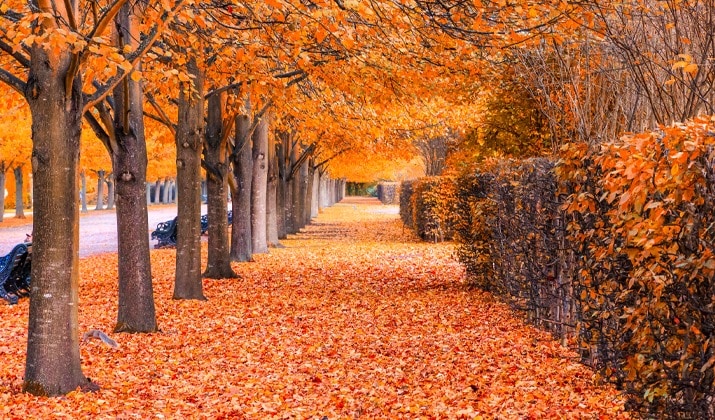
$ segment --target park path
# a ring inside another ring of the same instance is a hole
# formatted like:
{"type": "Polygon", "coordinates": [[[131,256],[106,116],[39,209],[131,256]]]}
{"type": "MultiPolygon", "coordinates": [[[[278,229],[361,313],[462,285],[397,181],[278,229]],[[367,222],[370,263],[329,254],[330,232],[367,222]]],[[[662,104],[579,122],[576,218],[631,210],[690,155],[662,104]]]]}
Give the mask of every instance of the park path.
{"type": "MultiPolygon", "coordinates": [[[[97,254],[117,251],[117,239],[116,214],[114,210],[102,210],[98,211],[90,210],[89,212],[80,214],[80,238],[79,251],[80,257],[84,257],[97,254]]],[[[0,223],[0,255],[6,254],[15,245],[23,241],[27,234],[32,233],[32,223],[30,218],[27,224],[18,224],[12,213],[6,213],[5,218],[6,222],[0,223]]],[[[154,205],[149,207],[148,218],[147,235],[156,228],[157,223],[172,219],[177,216],[177,208],[175,204],[168,205],[154,205]]],[[[206,214],[206,205],[202,205],[202,214],[206,214]]]]}
{"type": "MultiPolygon", "coordinates": [[[[13,307],[0,305],[0,417],[9,413],[18,418],[96,418],[345,419],[488,418],[511,419],[540,418],[626,418],[621,395],[611,387],[594,384],[594,373],[576,361],[576,356],[546,334],[527,325],[489,294],[464,287],[464,271],[454,257],[454,245],[421,243],[400,225],[396,206],[383,206],[373,199],[349,198],[323,212],[311,226],[281,242],[285,247],[255,257],[255,262],[234,264],[240,280],[204,280],[207,302],[171,300],[175,250],[152,251],[153,275],[160,333],[148,335],[110,334],[121,344],[117,350],[93,341],[81,345],[84,373],[102,387],[97,394],[74,394],[67,398],[49,400],[20,394],[26,335],[27,300],[13,307]]],[[[102,254],[83,259],[80,264],[80,333],[94,327],[111,332],[116,312],[116,255],[102,254]]]]}

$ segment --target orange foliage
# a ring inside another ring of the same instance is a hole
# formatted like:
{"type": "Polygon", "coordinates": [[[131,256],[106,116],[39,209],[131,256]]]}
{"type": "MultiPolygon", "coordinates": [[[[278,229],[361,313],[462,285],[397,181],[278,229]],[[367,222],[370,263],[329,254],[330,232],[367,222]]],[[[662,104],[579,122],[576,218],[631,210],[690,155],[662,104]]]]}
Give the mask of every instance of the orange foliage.
{"type": "MultiPolygon", "coordinates": [[[[0,305],[0,416],[23,418],[122,418],[158,416],[169,418],[343,418],[354,417],[411,418],[420,417],[465,418],[584,417],[627,418],[620,395],[611,387],[594,385],[592,372],[573,360],[577,357],[543,333],[513,317],[509,309],[486,293],[465,289],[463,268],[454,260],[452,244],[430,245],[416,242],[399,224],[395,207],[382,206],[372,199],[351,199],[323,212],[314,226],[282,242],[287,248],[256,256],[256,263],[233,264],[242,280],[205,281],[206,302],[171,300],[175,250],[157,250],[151,254],[160,333],[145,335],[109,335],[120,344],[115,350],[94,339],[81,344],[84,372],[103,387],[97,394],[71,393],[64,398],[46,399],[20,393],[27,330],[27,299],[14,306],[0,305]]],[[[80,333],[94,329],[110,331],[116,309],[116,254],[95,256],[81,261],[80,308],[80,333]]]]}

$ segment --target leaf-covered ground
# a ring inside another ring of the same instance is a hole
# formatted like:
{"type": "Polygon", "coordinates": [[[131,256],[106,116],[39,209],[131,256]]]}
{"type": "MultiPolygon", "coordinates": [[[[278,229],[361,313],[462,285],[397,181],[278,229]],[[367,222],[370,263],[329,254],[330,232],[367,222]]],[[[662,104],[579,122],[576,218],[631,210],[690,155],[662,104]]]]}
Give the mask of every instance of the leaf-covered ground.
{"type": "MultiPolygon", "coordinates": [[[[121,345],[115,350],[94,339],[81,345],[84,373],[103,388],[95,394],[72,393],[62,398],[39,398],[20,393],[24,363],[28,300],[14,306],[0,305],[0,418],[225,418],[328,418],[624,418],[622,397],[611,387],[594,385],[592,372],[575,361],[576,357],[547,335],[525,324],[489,295],[463,287],[464,272],[454,258],[452,245],[418,243],[402,228],[393,207],[377,205],[375,201],[351,199],[325,211],[310,228],[282,242],[287,247],[256,256],[254,263],[234,264],[241,280],[205,280],[206,302],[171,300],[175,251],[152,251],[158,320],[162,332],[149,335],[109,334],[121,345]]],[[[116,254],[91,257],[81,261],[80,333],[94,328],[111,332],[116,311],[116,254]]]]}

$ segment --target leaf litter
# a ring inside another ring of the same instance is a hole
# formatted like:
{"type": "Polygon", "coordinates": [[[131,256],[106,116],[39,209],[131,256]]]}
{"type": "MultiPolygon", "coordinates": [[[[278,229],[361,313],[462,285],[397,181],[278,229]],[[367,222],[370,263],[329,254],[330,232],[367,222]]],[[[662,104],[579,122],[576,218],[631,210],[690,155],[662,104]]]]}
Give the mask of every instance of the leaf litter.
{"type": "MultiPolygon", "coordinates": [[[[595,384],[593,371],[578,363],[577,355],[551,338],[549,334],[527,325],[488,293],[466,288],[463,268],[456,262],[452,243],[423,244],[402,226],[394,211],[367,199],[350,199],[323,211],[313,225],[281,242],[286,246],[255,257],[255,262],[233,264],[241,280],[204,280],[207,302],[171,300],[175,250],[152,250],[152,265],[158,321],[161,331],[153,334],[108,334],[120,344],[116,350],[95,339],[81,345],[83,373],[102,387],[98,393],[73,392],[62,398],[41,398],[21,393],[27,335],[27,298],[14,306],[0,305],[0,418],[96,418],[327,419],[364,418],[629,418],[622,395],[611,386],[595,384]]],[[[111,333],[116,312],[117,292],[116,253],[81,259],[79,334],[96,328],[111,333]]]]}

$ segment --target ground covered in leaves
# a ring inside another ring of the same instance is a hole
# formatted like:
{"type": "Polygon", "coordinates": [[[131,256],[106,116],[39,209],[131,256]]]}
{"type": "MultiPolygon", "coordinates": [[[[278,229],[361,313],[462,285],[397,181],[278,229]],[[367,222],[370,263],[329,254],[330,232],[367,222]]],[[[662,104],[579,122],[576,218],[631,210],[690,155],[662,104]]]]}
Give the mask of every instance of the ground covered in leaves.
{"type": "MultiPolygon", "coordinates": [[[[39,398],[21,393],[28,306],[26,299],[16,306],[0,305],[0,418],[227,418],[315,418],[624,418],[622,397],[612,387],[594,385],[592,372],[577,362],[575,356],[544,333],[524,324],[490,295],[464,287],[464,272],[454,258],[452,245],[418,243],[400,224],[395,208],[364,199],[351,199],[324,211],[312,226],[282,242],[287,247],[256,256],[254,263],[234,264],[241,280],[205,280],[206,302],[171,300],[175,251],[159,250],[152,252],[159,333],[147,335],[110,334],[120,345],[116,350],[95,339],[81,345],[84,374],[101,386],[101,392],[90,394],[76,392],[61,398],[39,398]]],[[[90,257],[81,261],[80,334],[93,328],[111,332],[116,312],[116,254],[90,257]]]]}

